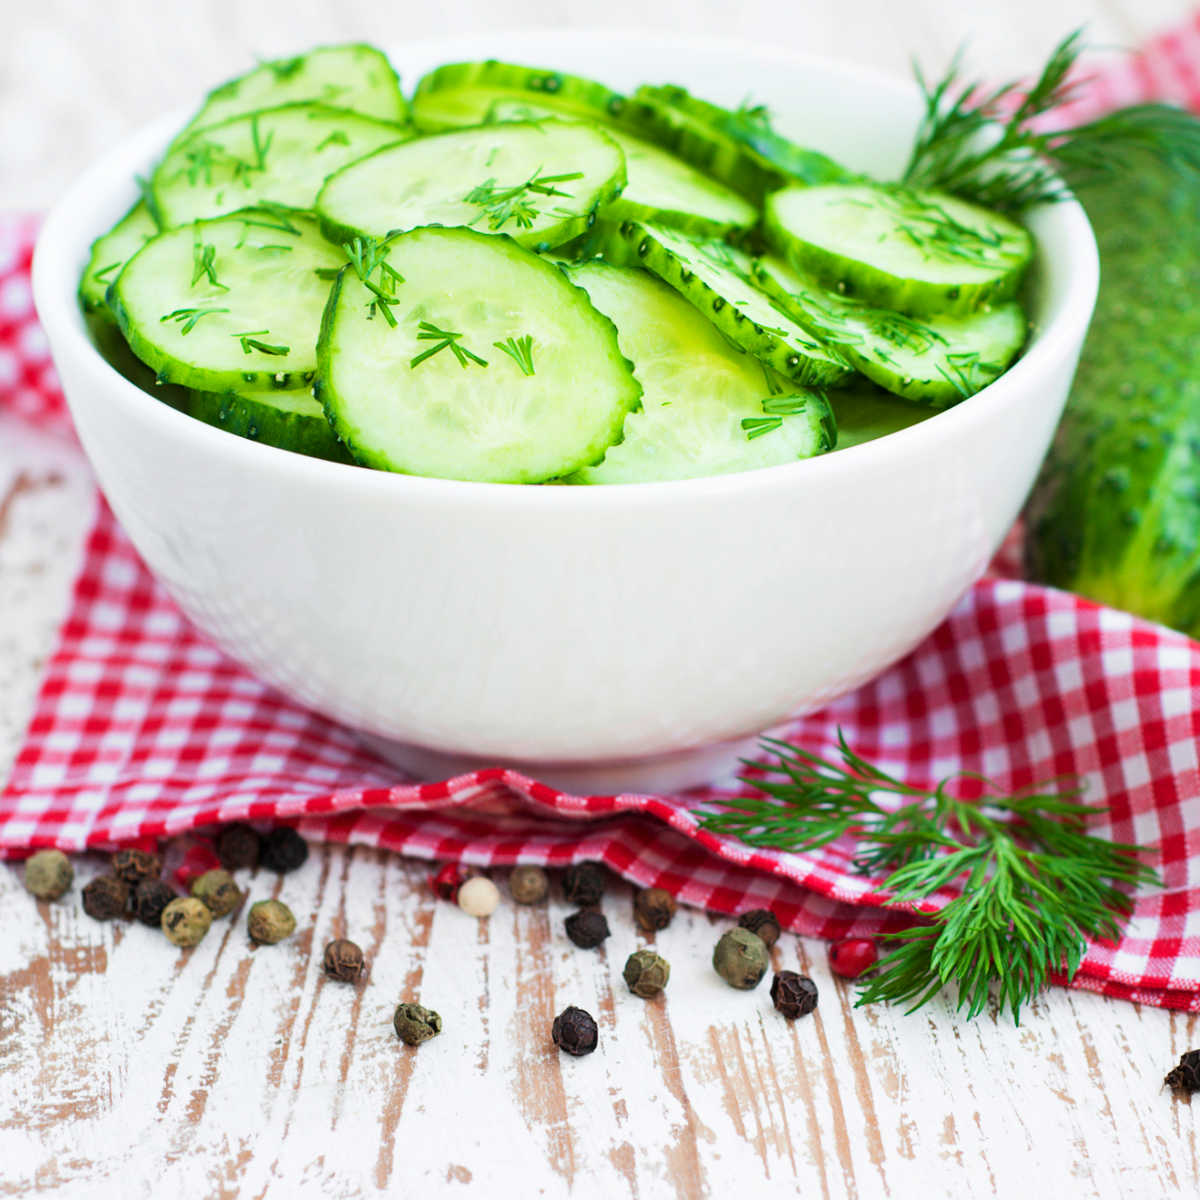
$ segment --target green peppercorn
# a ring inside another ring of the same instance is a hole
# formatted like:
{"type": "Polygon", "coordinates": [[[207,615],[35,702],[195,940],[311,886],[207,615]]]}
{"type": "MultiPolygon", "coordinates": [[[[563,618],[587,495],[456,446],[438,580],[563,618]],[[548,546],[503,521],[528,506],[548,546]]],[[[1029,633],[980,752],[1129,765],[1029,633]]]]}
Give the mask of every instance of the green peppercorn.
{"type": "Polygon", "coordinates": [[[202,901],[210,910],[214,917],[223,917],[236,909],[243,899],[243,894],[227,870],[216,868],[205,872],[193,881],[191,887],[191,894],[202,901]]]}
{"type": "Polygon", "coordinates": [[[278,900],[272,899],[254,903],[250,908],[247,920],[248,935],[256,942],[262,944],[274,944],[290,936],[296,928],[295,917],[287,906],[278,900]]]}
{"type": "Polygon", "coordinates": [[[527,905],[538,904],[547,897],[549,887],[546,873],[538,866],[527,865],[514,868],[509,877],[509,885],[512,898],[518,903],[527,905]]]}
{"type": "Polygon", "coordinates": [[[180,897],[170,902],[162,912],[161,926],[166,937],[176,946],[187,948],[197,945],[207,933],[212,923],[212,913],[201,900],[191,897],[180,897]]]}
{"type": "Polygon", "coordinates": [[[74,877],[73,867],[65,854],[58,849],[46,849],[33,854],[25,863],[24,882],[26,889],[38,899],[57,900],[71,887],[74,877]]]}
{"type": "Polygon", "coordinates": [[[416,1004],[402,1002],[395,1011],[393,1021],[395,1032],[404,1043],[411,1046],[419,1045],[440,1033],[442,1029],[442,1020],[439,1014],[416,1004]]]}
{"type": "Polygon", "coordinates": [[[642,998],[650,998],[658,994],[665,988],[670,976],[670,967],[668,962],[654,951],[647,949],[642,949],[630,955],[623,969],[623,976],[631,992],[642,998]]]}
{"type": "Polygon", "coordinates": [[[713,965],[718,974],[731,986],[744,990],[753,989],[760,983],[767,969],[769,961],[767,947],[757,935],[740,926],[725,932],[718,941],[713,954],[713,965]]]}

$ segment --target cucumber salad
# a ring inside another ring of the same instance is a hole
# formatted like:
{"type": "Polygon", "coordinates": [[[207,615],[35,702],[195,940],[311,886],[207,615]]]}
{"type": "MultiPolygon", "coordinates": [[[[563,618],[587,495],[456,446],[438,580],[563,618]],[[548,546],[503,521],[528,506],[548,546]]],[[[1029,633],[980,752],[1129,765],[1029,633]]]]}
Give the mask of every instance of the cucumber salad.
{"type": "Polygon", "coordinates": [[[775,132],[761,107],[722,108],[675,86],[646,85],[625,96],[589,78],[494,61],[445,64],[422,77],[408,99],[385,55],[370,46],[345,44],[262,65],[214,90],[143,181],[139,202],[94,244],[79,292],[97,346],[131,380],[197,419],[286,450],[387,471],[468,481],[589,485],[675,480],[790,463],[898,430],[972,395],[1004,372],[1023,347],[1028,324],[1016,297],[1033,252],[1029,234],[1009,217],[946,195],[867,178],[775,132]]]}

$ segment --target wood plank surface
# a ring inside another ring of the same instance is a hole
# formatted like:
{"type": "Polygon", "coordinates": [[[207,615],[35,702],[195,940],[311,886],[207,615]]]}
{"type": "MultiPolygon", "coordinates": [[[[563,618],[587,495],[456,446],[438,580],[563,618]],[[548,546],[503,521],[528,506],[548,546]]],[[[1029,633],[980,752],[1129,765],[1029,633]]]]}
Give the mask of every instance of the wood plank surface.
{"type": "MultiPolygon", "coordinates": [[[[737,994],[713,975],[708,956],[725,922],[686,910],[654,942],[674,968],[667,995],[649,1004],[629,995],[619,976],[625,955],[637,946],[627,885],[616,883],[605,905],[615,934],[600,952],[577,951],[562,934],[563,902],[526,910],[508,902],[485,924],[431,898],[425,867],[365,848],[322,848],[289,877],[242,873],[253,899],[280,895],[299,917],[298,935],[280,946],[251,948],[241,916],[220,923],[195,951],[177,952],[146,927],[91,922],[72,900],[39,906],[24,893],[17,868],[0,866],[0,1195],[105,1198],[448,1196],[701,1197],[1195,1196],[1200,1190],[1195,1108],[1161,1090],[1162,1073],[1200,1039],[1196,1018],[1055,989],[1034,1005],[1019,1029],[993,1013],[967,1024],[937,1003],[916,1014],[853,1007],[853,989],[829,976],[823,943],[784,936],[773,965],[811,973],[822,993],[817,1014],[790,1025],[773,1013],[765,988],[737,994]],[[552,1016],[569,1002],[589,1008],[601,1024],[601,1052],[578,1061],[560,1055],[548,1041],[552,1016]],[[355,988],[321,978],[320,947],[340,934],[357,939],[370,959],[369,979],[355,988]],[[389,1022],[399,1000],[418,999],[442,1013],[446,1032],[417,1051],[400,1045],[389,1022]]],[[[666,0],[653,8],[618,0],[604,7],[517,0],[487,6],[468,0],[423,10],[345,0],[340,5],[206,0],[119,3],[4,0],[0,51],[0,204],[39,207],[112,138],[260,53],[343,37],[392,39],[465,29],[608,24],[737,33],[904,71],[911,50],[939,63],[969,34],[990,74],[1030,65],[1067,28],[1089,21],[1094,40],[1126,46],[1187,10],[1172,0],[1027,0],[994,6],[864,0],[835,6],[666,0]]],[[[14,756],[65,599],[92,501],[88,474],[74,453],[0,418],[0,779],[14,756]]],[[[79,885],[104,867],[99,857],[77,859],[79,885]]]]}

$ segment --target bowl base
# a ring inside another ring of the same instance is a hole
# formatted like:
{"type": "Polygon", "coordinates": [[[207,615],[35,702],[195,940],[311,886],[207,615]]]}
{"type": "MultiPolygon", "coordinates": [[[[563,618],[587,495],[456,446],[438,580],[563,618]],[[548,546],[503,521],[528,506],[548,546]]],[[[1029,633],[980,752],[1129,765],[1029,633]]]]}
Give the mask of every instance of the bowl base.
{"type": "Polygon", "coordinates": [[[443,752],[361,732],[359,736],[378,755],[420,780],[445,780],[486,767],[505,767],[572,795],[611,795],[625,793],[673,793],[700,786],[731,783],[739,768],[741,758],[751,756],[757,747],[758,735],[714,743],[683,751],[637,759],[581,763],[514,760],[443,752]]]}

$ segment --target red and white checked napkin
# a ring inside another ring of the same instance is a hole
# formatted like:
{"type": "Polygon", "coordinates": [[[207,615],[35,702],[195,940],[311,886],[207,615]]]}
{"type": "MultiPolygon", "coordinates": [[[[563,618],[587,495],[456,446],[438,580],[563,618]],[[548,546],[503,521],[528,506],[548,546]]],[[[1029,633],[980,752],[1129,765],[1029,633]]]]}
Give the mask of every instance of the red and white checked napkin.
{"type": "MultiPolygon", "coordinates": [[[[424,858],[499,865],[521,862],[557,865],[592,857],[642,885],[664,886],[688,903],[730,913],[766,905],[796,932],[825,937],[872,934],[906,922],[850,863],[851,847],[842,843],[808,854],[757,851],[700,830],[693,810],[723,793],[705,789],[678,796],[571,796],[499,767],[436,783],[405,782],[347,730],[288,701],[223,656],[189,625],[146,570],[101,499],[72,599],[22,747],[0,801],[0,856],[19,857],[36,847],[101,848],[144,841],[236,819],[293,821],[311,839],[369,844],[424,858]]],[[[810,749],[832,756],[839,726],[856,750],[911,782],[931,784],[958,769],[980,772],[1013,789],[1064,773],[1088,778],[1090,799],[1108,804],[1093,832],[1155,847],[1165,886],[1141,894],[1120,942],[1091,945],[1073,985],[1154,1005],[1200,1011],[1200,644],[1179,634],[1064,593],[993,574],[976,585],[921,647],[885,675],[822,711],[794,722],[787,735],[810,749]]],[[[34,422],[66,426],[61,396],[32,305],[27,281],[34,221],[0,221],[0,402],[34,422]]],[[[1102,78],[1073,108],[1072,117],[1154,94],[1199,105],[1200,17],[1102,78]]]]}

